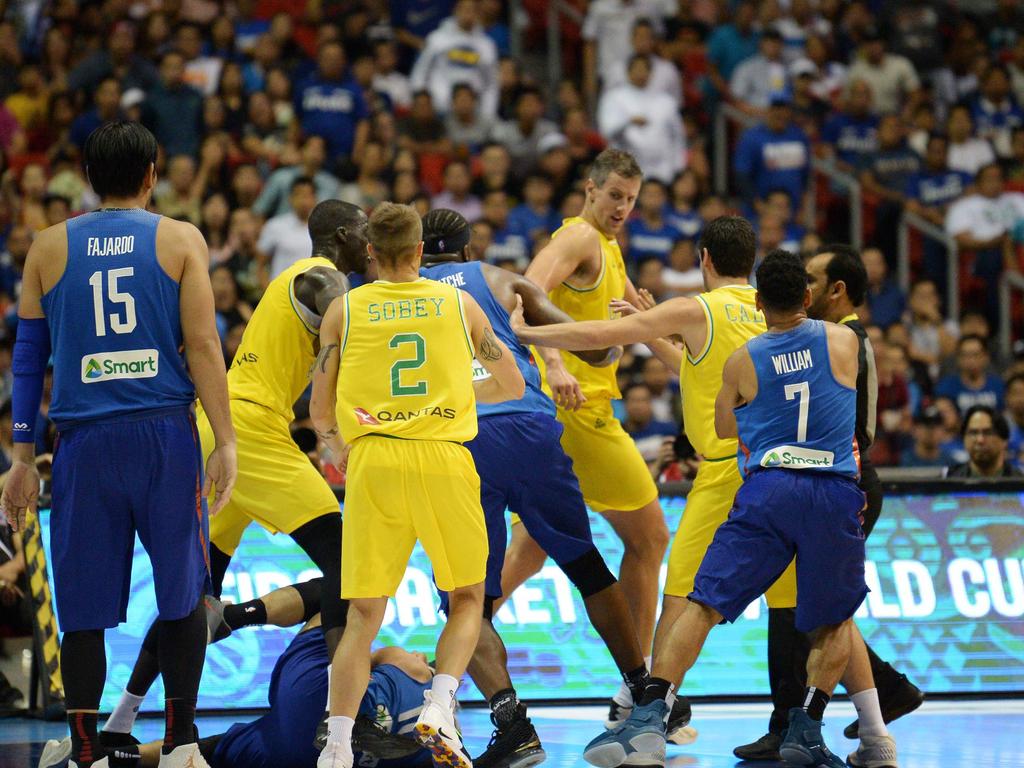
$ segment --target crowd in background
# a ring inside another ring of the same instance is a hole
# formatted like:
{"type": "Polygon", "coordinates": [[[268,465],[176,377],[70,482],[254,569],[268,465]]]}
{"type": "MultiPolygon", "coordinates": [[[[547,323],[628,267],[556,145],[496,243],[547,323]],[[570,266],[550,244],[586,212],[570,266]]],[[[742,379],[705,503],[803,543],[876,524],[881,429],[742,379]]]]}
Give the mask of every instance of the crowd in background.
{"type": "MultiPolygon", "coordinates": [[[[543,79],[546,5],[532,0],[399,0],[0,0],[0,306],[5,332],[0,342],[0,400],[10,392],[10,355],[22,267],[35,232],[98,205],[79,162],[84,141],[104,120],[141,119],[162,145],[153,210],[197,225],[209,244],[218,322],[228,365],[265,285],[291,263],[311,253],[306,221],[317,201],[336,197],[371,209],[382,200],[456,209],[473,222],[472,248],[484,260],[521,272],[564,217],[580,213],[587,163],[608,144],[634,152],[647,177],[634,213],[619,239],[633,281],[660,300],[701,290],[697,245],[704,222],[734,210],[755,223],[760,254],[778,247],[809,253],[823,242],[849,238],[848,187],[812,172],[814,157],[856,180],[864,190],[865,261],[871,282],[862,316],[870,324],[880,383],[878,433],[872,456],[880,466],[929,466],[966,460],[962,414],[979,403],[1007,413],[1008,450],[1013,461],[1024,452],[1024,364],[993,356],[998,277],[1024,261],[1024,7],[1015,0],[976,2],[841,0],[573,0],[585,20],[561,22],[563,81],[543,79]],[[959,273],[948,275],[945,248],[931,239],[914,243],[909,292],[897,285],[897,222],[909,210],[948,232],[962,249],[959,273]],[[746,117],[728,138],[730,194],[712,193],[713,115],[727,103],[746,117]],[[942,297],[951,278],[961,286],[963,316],[947,318],[942,297]]],[[[677,375],[641,349],[627,350],[620,371],[619,414],[659,478],[687,477],[697,460],[681,433],[677,375]]],[[[11,452],[9,409],[0,412],[0,466],[11,452]]],[[[43,411],[39,448],[49,443],[43,411]]]]}

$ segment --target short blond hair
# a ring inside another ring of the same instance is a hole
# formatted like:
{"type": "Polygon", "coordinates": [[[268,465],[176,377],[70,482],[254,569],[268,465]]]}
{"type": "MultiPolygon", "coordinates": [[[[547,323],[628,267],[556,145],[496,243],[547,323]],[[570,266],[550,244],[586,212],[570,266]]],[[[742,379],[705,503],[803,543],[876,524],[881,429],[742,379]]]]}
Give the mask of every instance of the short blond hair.
{"type": "Polygon", "coordinates": [[[387,265],[393,265],[413,255],[422,239],[422,221],[416,210],[410,206],[388,202],[383,202],[374,209],[370,217],[367,232],[368,239],[373,248],[375,257],[387,265]]]}

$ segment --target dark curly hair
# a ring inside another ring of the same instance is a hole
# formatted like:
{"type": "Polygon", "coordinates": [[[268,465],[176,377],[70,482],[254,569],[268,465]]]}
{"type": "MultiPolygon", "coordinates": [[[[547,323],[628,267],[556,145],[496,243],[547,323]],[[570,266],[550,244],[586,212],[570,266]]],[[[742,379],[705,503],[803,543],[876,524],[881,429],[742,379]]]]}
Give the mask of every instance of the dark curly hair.
{"type": "Polygon", "coordinates": [[[424,247],[423,251],[425,255],[436,255],[454,253],[460,253],[470,240],[471,230],[468,220],[461,214],[453,210],[440,208],[429,211],[422,219],[424,247]]]}
{"type": "Polygon", "coordinates": [[[770,311],[783,312],[797,310],[803,306],[808,282],[808,276],[800,257],[784,249],[776,249],[769,252],[757,269],[756,273],[758,294],[764,307],[770,311]]]}

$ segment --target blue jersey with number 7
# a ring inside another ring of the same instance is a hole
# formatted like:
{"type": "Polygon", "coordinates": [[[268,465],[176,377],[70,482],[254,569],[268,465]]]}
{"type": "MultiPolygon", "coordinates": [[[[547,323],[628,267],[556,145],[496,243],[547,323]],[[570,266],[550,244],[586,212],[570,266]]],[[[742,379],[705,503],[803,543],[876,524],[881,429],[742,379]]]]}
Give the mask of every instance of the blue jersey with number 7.
{"type": "Polygon", "coordinates": [[[748,341],[747,346],[757,377],[757,395],[753,400],[735,409],[739,438],[739,465],[745,475],[759,468],[779,468],[793,470],[807,470],[857,477],[859,473],[859,453],[854,434],[856,407],[856,390],[839,383],[834,376],[830,362],[825,322],[808,319],[792,330],[779,333],[767,332],[748,341]]]}
{"type": "Polygon", "coordinates": [[[67,220],[67,265],[56,285],[42,297],[42,305],[49,325],[53,354],[53,389],[49,414],[59,427],[76,422],[111,418],[154,409],[186,405],[193,401],[196,394],[184,360],[178,282],[166,273],[156,258],[156,231],[161,217],[140,209],[96,211],[67,220]]]}

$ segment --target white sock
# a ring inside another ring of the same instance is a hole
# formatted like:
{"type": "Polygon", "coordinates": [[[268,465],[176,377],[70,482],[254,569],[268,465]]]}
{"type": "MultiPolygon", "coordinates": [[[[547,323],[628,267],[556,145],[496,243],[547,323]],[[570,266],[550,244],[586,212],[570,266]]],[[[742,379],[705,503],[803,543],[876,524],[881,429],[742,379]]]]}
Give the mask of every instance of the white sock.
{"type": "Polygon", "coordinates": [[[103,726],[102,731],[129,734],[131,732],[137,717],[141,704],[146,697],[132,694],[125,690],[114,710],[103,726]]]}
{"type": "Polygon", "coordinates": [[[857,693],[851,694],[850,698],[857,711],[859,723],[859,734],[861,738],[865,736],[872,737],[880,737],[888,734],[881,711],[876,688],[872,688],[857,693]]]}
{"type": "Polygon", "coordinates": [[[332,664],[328,664],[327,669],[327,695],[326,710],[329,714],[330,711],[331,699],[331,682],[332,664]]]}
{"type": "Polygon", "coordinates": [[[455,706],[456,694],[460,684],[459,680],[450,675],[444,674],[435,674],[433,678],[431,690],[432,700],[437,703],[450,706],[453,711],[455,706]]]}
{"type": "Polygon", "coordinates": [[[630,690],[626,683],[622,682],[618,690],[613,697],[613,701],[621,707],[630,707],[634,706],[633,698],[630,690]]]}
{"type": "Polygon", "coordinates": [[[652,667],[653,660],[653,656],[645,656],[644,659],[645,665],[649,673],[651,671],[652,667]]]}
{"type": "Polygon", "coordinates": [[[327,718],[328,730],[328,742],[336,743],[341,745],[351,751],[351,740],[354,723],[354,719],[346,716],[332,716],[327,718]]]}

